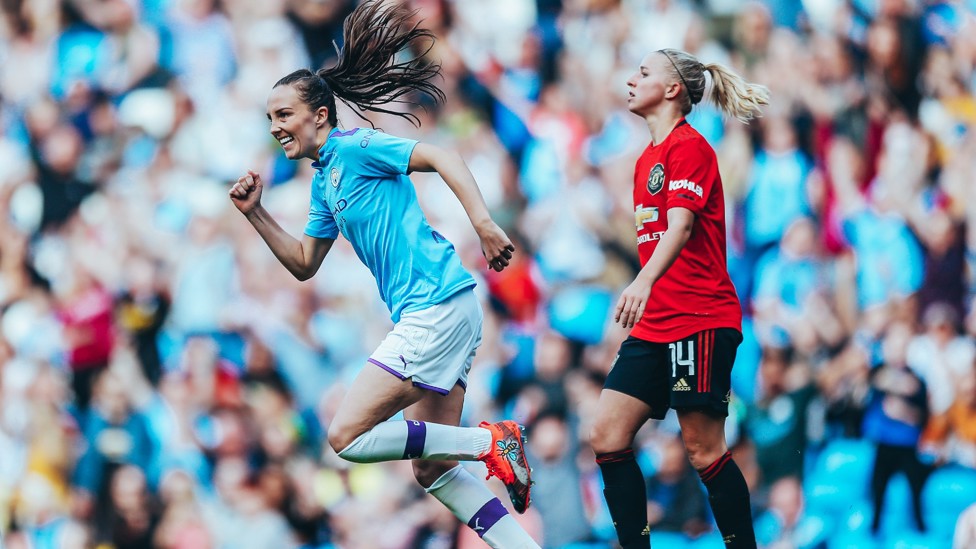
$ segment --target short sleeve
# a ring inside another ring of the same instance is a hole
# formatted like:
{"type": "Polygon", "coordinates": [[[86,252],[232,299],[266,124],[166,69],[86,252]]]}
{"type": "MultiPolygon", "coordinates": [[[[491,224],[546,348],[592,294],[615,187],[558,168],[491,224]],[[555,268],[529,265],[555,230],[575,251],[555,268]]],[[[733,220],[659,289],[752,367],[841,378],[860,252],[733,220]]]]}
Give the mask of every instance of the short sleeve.
{"type": "Polygon", "coordinates": [[[687,139],[675,144],[669,151],[667,174],[667,208],[680,207],[685,208],[697,214],[705,208],[713,184],[718,179],[717,164],[714,154],[703,140],[687,139]]]}
{"type": "Polygon", "coordinates": [[[390,135],[377,130],[360,130],[354,135],[344,140],[341,154],[346,165],[355,163],[357,171],[365,175],[377,177],[387,177],[393,175],[405,175],[408,170],[410,158],[417,141],[390,135]]]}
{"type": "Polygon", "coordinates": [[[339,231],[334,215],[322,198],[313,191],[306,226],[304,232],[307,235],[316,238],[321,238],[334,239],[338,237],[339,231]]]}

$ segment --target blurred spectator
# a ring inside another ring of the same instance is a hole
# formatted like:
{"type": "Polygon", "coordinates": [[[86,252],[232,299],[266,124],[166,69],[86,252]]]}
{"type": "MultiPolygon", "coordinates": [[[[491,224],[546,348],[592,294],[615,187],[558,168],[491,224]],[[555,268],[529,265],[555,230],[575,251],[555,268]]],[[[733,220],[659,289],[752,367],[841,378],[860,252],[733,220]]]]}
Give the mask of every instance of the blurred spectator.
{"type": "Polygon", "coordinates": [[[536,418],[532,426],[532,436],[528,450],[533,469],[533,477],[536,483],[533,489],[533,505],[540,513],[543,525],[543,538],[547,548],[581,547],[581,543],[591,540],[591,531],[584,510],[580,482],[573,482],[581,477],[576,462],[576,451],[569,427],[564,419],[556,414],[548,413],[536,418]]]}
{"type": "Polygon", "coordinates": [[[808,441],[808,411],[812,400],[816,395],[816,389],[812,383],[808,366],[801,361],[795,361],[792,348],[765,347],[763,351],[758,374],[758,399],[747,411],[745,426],[747,434],[756,447],[756,453],[761,473],[761,486],[767,489],[780,478],[789,476],[802,477],[804,466],[803,460],[795,457],[804,455],[808,441]]]}
{"type": "Polygon", "coordinates": [[[923,435],[923,447],[926,453],[937,457],[939,462],[955,463],[971,468],[976,468],[976,370],[971,370],[961,380],[957,388],[957,395],[952,405],[943,413],[932,417],[923,435]]]}
{"type": "Polygon", "coordinates": [[[130,335],[146,379],[153,385],[158,385],[162,372],[162,365],[157,343],[157,339],[168,314],[170,305],[169,299],[158,286],[158,268],[149,257],[141,256],[134,256],[125,270],[129,280],[126,291],[116,298],[115,315],[121,328],[130,335]]]}
{"type": "Polygon", "coordinates": [[[952,306],[944,303],[934,303],[923,313],[922,322],[926,332],[913,337],[907,350],[907,363],[925,383],[929,392],[929,406],[931,413],[939,415],[945,413],[955,400],[960,383],[964,376],[972,370],[976,353],[976,348],[972,339],[959,335],[958,328],[959,319],[952,306]]]}
{"type": "Polygon", "coordinates": [[[165,511],[160,518],[153,544],[164,549],[188,549],[192,548],[211,549],[215,546],[201,514],[201,508],[195,493],[196,487],[191,476],[177,468],[165,475],[160,485],[160,495],[165,511]]]}
{"type": "Polygon", "coordinates": [[[203,517],[209,531],[213,533],[216,547],[239,547],[243,549],[261,549],[274,546],[286,548],[295,546],[294,537],[280,512],[271,507],[261,492],[260,486],[245,460],[240,457],[223,457],[216,462],[214,473],[216,493],[203,507],[203,517]]]}
{"type": "Polygon", "coordinates": [[[759,339],[769,345],[791,345],[804,356],[813,356],[822,347],[832,348],[838,345],[844,336],[843,328],[828,300],[834,286],[833,275],[828,264],[817,255],[816,227],[812,219],[800,216],[786,228],[779,246],[766,254],[756,267],[756,286],[753,304],[759,339]]]}
{"type": "Polygon", "coordinates": [[[77,489],[75,504],[83,517],[89,517],[91,512],[97,510],[101,501],[113,497],[110,489],[115,470],[124,465],[130,464],[142,471],[146,471],[156,451],[152,442],[144,416],[133,410],[126,388],[116,371],[107,370],[96,379],[91,409],[82,422],[81,431],[86,442],[74,476],[77,489]]]}
{"type": "Polygon", "coordinates": [[[96,532],[95,537],[97,543],[105,543],[117,549],[136,549],[151,546],[158,523],[158,509],[149,496],[145,475],[141,469],[132,465],[125,465],[115,470],[109,483],[109,499],[95,511],[96,532]]]}
{"type": "Polygon", "coordinates": [[[347,14],[351,11],[354,4],[351,0],[339,0],[331,2],[305,2],[298,0],[287,0],[288,16],[298,27],[302,35],[305,47],[310,58],[312,67],[316,68],[324,66],[327,61],[335,59],[336,54],[332,41],[341,42],[341,22],[347,14]]]}
{"type": "MultiPolygon", "coordinates": [[[[43,199],[43,208],[41,220],[41,228],[55,227],[65,222],[81,203],[83,199],[95,190],[92,182],[79,179],[78,168],[86,147],[76,128],[66,125],[57,125],[44,135],[38,135],[38,141],[31,144],[37,148],[32,152],[37,155],[38,183],[43,199]]],[[[46,108],[41,105],[36,108],[46,108]]]]}
{"type": "Polygon", "coordinates": [[[93,381],[108,365],[114,342],[112,301],[111,297],[85,268],[79,265],[74,268],[73,287],[65,289],[60,314],[64,331],[64,335],[68,349],[68,363],[72,371],[72,384],[79,408],[86,409],[91,398],[93,381]]]}
{"type": "Polygon", "coordinates": [[[749,181],[749,189],[745,201],[744,219],[746,242],[749,247],[755,250],[757,257],[780,241],[791,221],[810,212],[806,183],[811,167],[810,162],[800,150],[795,126],[782,115],[774,114],[762,121],[764,148],[756,153],[749,181]]]}
{"type": "Polygon", "coordinates": [[[930,471],[919,459],[919,438],[929,418],[928,396],[925,382],[908,367],[906,356],[911,334],[910,326],[897,322],[889,328],[882,344],[882,363],[871,371],[872,390],[865,413],[863,433],[866,439],[876,442],[877,448],[871,483],[871,488],[874,506],[873,532],[877,532],[880,525],[886,490],[891,479],[897,472],[903,472],[908,478],[916,527],[921,533],[926,530],[923,514],[921,496],[925,481],[930,471]]]}
{"type": "Polygon", "coordinates": [[[693,539],[710,530],[710,511],[707,504],[707,494],[702,490],[697,473],[686,458],[683,444],[679,437],[667,437],[661,445],[660,463],[654,473],[647,480],[648,510],[649,523],[652,531],[681,532],[693,539]]]}
{"type": "Polygon", "coordinates": [[[756,520],[757,541],[767,549],[812,549],[825,547],[825,538],[828,531],[828,522],[820,517],[807,514],[804,504],[804,496],[800,479],[796,477],[783,477],[775,482],[770,489],[768,510],[756,520]]]}
{"type": "MultiPolygon", "coordinates": [[[[864,404],[870,388],[869,381],[870,366],[869,359],[869,352],[862,340],[870,336],[861,335],[853,341],[849,342],[833,356],[822,364],[817,373],[817,386],[824,399],[827,436],[831,438],[860,438],[863,420],[864,404]]],[[[887,315],[886,310],[879,310],[878,315],[887,315]]]]}
{"type": "Polygon", "coordinates": [[[871,187],[871,202],[865,202],[853,195],[849,196],[844,204],[844,228],[845,234],[858,258],[857,269],[857,296],[860,307],[868,308],[906,299],[918,290],[922,282],[923,257],[918,242],[894,204],[900,189],[890,188],[890,183],[880,181],[871,187]]]}
{"type": "Polygon", "coordinates": [[[237,60],[232,25],[215,0],[178,0],[173,2],[168,16],[167,27],[171,35],[172,51],[169,66],[183,84],[197,106],[203,108],[211,106],[220,95],[220,88],[231,80],[237,60]]]}

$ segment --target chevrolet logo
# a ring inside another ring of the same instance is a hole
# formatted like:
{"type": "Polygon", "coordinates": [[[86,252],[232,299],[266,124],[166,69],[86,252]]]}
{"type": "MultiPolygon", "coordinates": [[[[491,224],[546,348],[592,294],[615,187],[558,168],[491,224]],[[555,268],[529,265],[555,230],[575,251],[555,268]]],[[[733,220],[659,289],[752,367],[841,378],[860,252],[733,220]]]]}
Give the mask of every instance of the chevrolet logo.
{"type": "Polygon", "coordinates": [[[645,207],[641,204],[638,204],[635,208],[635,222],[638,229],[642,228],[644,224],[657,221],[659,216],[657,207],[645,207]]]}

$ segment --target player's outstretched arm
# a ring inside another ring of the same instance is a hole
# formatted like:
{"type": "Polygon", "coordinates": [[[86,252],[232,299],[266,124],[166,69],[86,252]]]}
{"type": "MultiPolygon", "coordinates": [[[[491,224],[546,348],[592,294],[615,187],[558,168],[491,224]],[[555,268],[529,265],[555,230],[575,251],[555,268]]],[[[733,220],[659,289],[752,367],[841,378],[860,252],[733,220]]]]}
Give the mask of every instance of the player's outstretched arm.
{"type": "Polygon", "coordinates": [[[508,265],[514,251],[514,246],[506,234],[491,218],[486,204],[475,179],[463,160],[457,153],[430,144],[418,143],[414,149],[409,162],[409,170],[425,172],[436,171],[458,198],[466,212],[481,241],[484,255],[490,268],[500,272],[508,265]]]}
{"type": "Polygon", "coordinates": [[[304,234],[302,241],[293,237],[282,229],[260,202],[263,187],[263,183],[259,174],[249,170],[247,174],[238,179],[229,191],[230,199],[257,231],[283,266],[299,280],[307,280],[316,273],[332,246],[334,239],[315,238],[304,234]]]}

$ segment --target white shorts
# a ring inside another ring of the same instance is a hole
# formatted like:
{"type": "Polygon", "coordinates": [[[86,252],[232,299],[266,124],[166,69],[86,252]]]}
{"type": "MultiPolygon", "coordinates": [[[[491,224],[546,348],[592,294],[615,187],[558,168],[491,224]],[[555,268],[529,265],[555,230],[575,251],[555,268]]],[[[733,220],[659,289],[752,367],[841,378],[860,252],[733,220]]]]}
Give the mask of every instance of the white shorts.
{"type": "Polygon", "coordinates": [[[401,314],[400,320],[367,361],[380,367],[401,379],[410,379],[416,386],[446,395],[458,384],[465,388],[476,350],[481,344],[483,313],[480,304],[472,288],[457,292],[445,301],[423,310],[401,314]]]}

